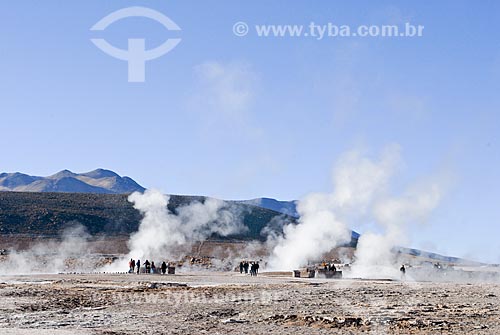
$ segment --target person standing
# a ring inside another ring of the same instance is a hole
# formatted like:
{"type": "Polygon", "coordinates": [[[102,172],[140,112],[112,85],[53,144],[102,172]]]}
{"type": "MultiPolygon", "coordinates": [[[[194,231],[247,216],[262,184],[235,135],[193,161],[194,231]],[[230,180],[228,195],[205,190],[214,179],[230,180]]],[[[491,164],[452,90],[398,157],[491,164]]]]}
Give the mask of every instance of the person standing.
{"type": "Polygon", "coordinates": [[[239,266],[240,272],[240,274],[242,274],[244,269],[244,266],[243,261],[241,261],[239,266]]]}
{"type": "Polygon", "coordinates": [[[163,275],[165,275],[167,270],[167,265],[165,261],[164,260],[161,266],[161,271],[163,275]]]}
{"type": "Polygon", "coordinates": [[[245,274],[248,274],[249,267],[249,263],[246,261],[245,260],[244,267],[245,274]]]}
{"type": "Polygon", "coordinates": [[[140,274],[140,271],[141,261],[139,260],[138,259],[136,264],[137,270],[137,274],[140,274]]]}

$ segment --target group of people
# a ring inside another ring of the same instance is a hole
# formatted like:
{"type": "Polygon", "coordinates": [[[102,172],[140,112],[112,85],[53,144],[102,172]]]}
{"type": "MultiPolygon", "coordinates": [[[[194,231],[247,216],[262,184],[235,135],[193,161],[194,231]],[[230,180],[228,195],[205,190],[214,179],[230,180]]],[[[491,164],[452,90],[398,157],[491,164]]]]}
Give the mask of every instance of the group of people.
{"type": "Polygon", "coordinates": [[[135,273],[140,274],[142,269],[144,269],[143,273],[157,273],[166,274],[169,264],[164,261],[162,263],[159,269],[158,269],[153,261],[146,260],[144,263],[142,268],[141,267],[141,261],[132,259],[129,262],[129,273],[135,273]]]}
{"type": "Polygon", "coordinates": [[[252,276],[256,276],[258,275],[259,267],[259,262],[255,262],[241,261],[239,266],[240,274],[244,273],[247,274],[249,273],[249,269],[250,271],[250,275],[252,276]]]}
{"type": "Polygon", "coordinates": [[[337,270],[334,264],[335,263],[329,263],[323,262],[323,269],[326,271],[330,271],[336,273],[337,270]]]}

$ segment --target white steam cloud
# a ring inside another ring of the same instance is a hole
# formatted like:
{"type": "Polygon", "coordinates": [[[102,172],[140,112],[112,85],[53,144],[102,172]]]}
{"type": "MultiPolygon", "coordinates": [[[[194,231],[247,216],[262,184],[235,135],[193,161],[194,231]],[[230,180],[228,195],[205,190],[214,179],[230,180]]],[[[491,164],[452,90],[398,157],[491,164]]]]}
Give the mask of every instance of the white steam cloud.
{"type": "Polygon", "coordinates": [[[181,257],[182,252],[189,251],[193,243],[204,241],[214,234],[221,236],[226,236],[242,232],[247,229],[222,200],[207,198],[203,203],[197,202],[176,208],[176,213],[171,213],[167,207],[170,199],[158,191],[148,190],[142,194],[136,192],[129,196],[129,200],[144,216],[137,232],[131,236],[129,241],[130,257],[137,259],[154,258],[169,259],[181,257]]]}
{"type": "Polygon", "coordinates": [[[332,207],[344,215],[355,214],[365,214],[376,198],[380,196],[386,192],[389,180],[399,165],[401,160],[400,155],[400,148],[396,145],[391,145],[384,150],[378,160],[363,157],[359,151],[351,151],[343,155],[337,163],[333,173],[334,191],[332,195],[332,207]]]}
{"type": "Polygon", "coordinates": [[[407,191],[399,198],[388,196],[390,189],[390,181],[401,162],[399,145],[387,146],[378,159],[365,158],[357,151],[349,152],[341,157],[336,165],[333,175],[333,192],[311,194],[299,201],[298,210],[300,217],[298,224],[285,226],[283,235],[277,237],[269,262],[270,268],[288,270],[307,265],[311,261],[320,261],[323,255],[334,248],[351,241],[351,231],[349,227],[362,222],[375,222],[385,231],[379,234],[367,232],[360,238],[356,255],[357,270],[367,272],[367,268],[376,265],[386,265],[393,266],[395,261],[391,249],[405,240],[405,232],[408,225],[417,222],[423,222],[431,211],[436,207],[441,197],[441,186],[436,182],[426,185],[422,184],[407,191]]]}
{"type": "Polygon", "coordinates": [[[12,250],[5,261],[1,263],[0,270],[0,275],[13,275],[43,273],[57,273],[67,271],[79,271],[92,269],[94,264],[91,262],[86,263],[86,259],[90,252],[88,243],[90,236],[87,232],[85,227],[79,224],[69,227],[63,231],[60,241],[39,242],[27,250],[20,251],[12,250]]]}
{"type": "Polygon", "coordinates": [[[269,267],[273,269],[280,270],[293,269],[306,264],[309,260],[314,260],[337,245],[348,242],[351,236],[350,231],[344,223],[338,220],[335,214],[330,197],[325,194],[312,194],[299,202],[297,210],[300,216],[298,225],[288,225],[284,227],[283,236],[278,237],[277,244],[274,248],[269,263],[269,267]]]}
{"type": "Polygon", "coordinates": [[[425,223],[431,211],[435,209],[439,203],[442,197],[442,186],[435,181],[432,182],[420,183],[418,187],[413,187],[408,190],[400,197],[390,197],[378,200],[373,209],[373,216],[377,224],[383,231],[383,233],[366,232],[359,238],[356,254],[356,262],[353,268],[353,276],[364,277],[378,275],[376,276],[399,277],[397,264],[398,260],[392,250],[395,246],[400,246],[408,241],[406,234],[409,225],[425,223]]]}

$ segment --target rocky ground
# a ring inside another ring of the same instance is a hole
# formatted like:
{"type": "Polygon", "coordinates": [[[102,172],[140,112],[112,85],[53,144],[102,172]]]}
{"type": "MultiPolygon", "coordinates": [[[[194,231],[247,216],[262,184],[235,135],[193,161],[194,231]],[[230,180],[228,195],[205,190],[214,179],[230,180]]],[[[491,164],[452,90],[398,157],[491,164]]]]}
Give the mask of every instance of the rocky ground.
{"type": "Polygon", "coordinates": [[[380,334],[500,334],[500,284],[467,284],[353,280],[338,280],[293,278],[287,274],[263,274],[253,277],[227,272],[187,272],[169,276],[121,274],[73,274],[0,277],[0,334],[40,335],[49,334],[61,335],[70,334],[213,334],[351,334],[365,333],[380,334]]]}

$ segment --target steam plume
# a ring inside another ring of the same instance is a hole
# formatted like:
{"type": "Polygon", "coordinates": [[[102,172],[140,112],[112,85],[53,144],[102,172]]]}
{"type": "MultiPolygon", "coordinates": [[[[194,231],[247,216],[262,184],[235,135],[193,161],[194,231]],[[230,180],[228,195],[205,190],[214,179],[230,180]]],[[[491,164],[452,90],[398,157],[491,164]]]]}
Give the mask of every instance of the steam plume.
{"type": "Polygon", "coordinates": [[[333,174],[333,183],[334,191],[330,193],[317,193],[311,194],[299,201],[297,210],[300,215],[299,224],[285,226],[283,235],[278,237],[269,262],[270,267],[276,269],[290,269],[305,265],[310,261],[320,259],[323,254],[338,246],[349,242],[351,238],[351,231],[346,223],[349,219],[366,212],[376,196],[384,191],[387,182],[399,159],[399,149],[396,145],[385,150],[380,159],[376,161],[361,157],[360,153],[356,151],[349,152],[341,157],[333,174]]]}
{"type": "Polygon", "coordinates": [[[61,241],[42,242],[38,243],[29,249],[22,251],[12,251],[0,268],[0,275],[11,275],[41,273],[58,273],[67,270],[75,271],[80,270],[89,270],[93,264],[86,264],[82,262],[90,252],[88,246],[88,240],[90,236],[87,232],[85,227],[79,224],[71,226],[64,230],[61,237],[61,241]],[[74,260],[73,264],[66,264],[70,259],[74,260]]]}
{"type": "Polygon", "coordinates": [[[442,196],[442,186],[436,182],[428,182],[412,188],[408,190],[400,197],[388,197],[384,199],[380,199],[375,205],[373,209],[373,216],[376,222],[383,231],[383,233],[377,233],[369,232],[365,233],[360,237],[356,253],[356,262],[353,268],[353,275],[363,277],[378,275],[383,275],[387,277],[399,277],[397,263],[398,261],[392,251],[393,248],[408,242],[406,236],[408,225],[424,223],[431,212],[438,204],[442,196]]]}
{"type": "Polygon", "coordinates": [[[144,216],[137,233],[131,236],[129,242],[130,256],[142,259],[154,257],[167,258],[178,258],[182,251],[189,250],[193,243],[203,241],[213,235],[226,236],[244,231],[246,228],[222,200],[207,198],[203,203],[197,202],[177,208],[177,214],[171,213],[168,209],[169,197],[155,190],[148,190],[143,194],[136,192],[129,196],[129,200],[144,216]]]}

